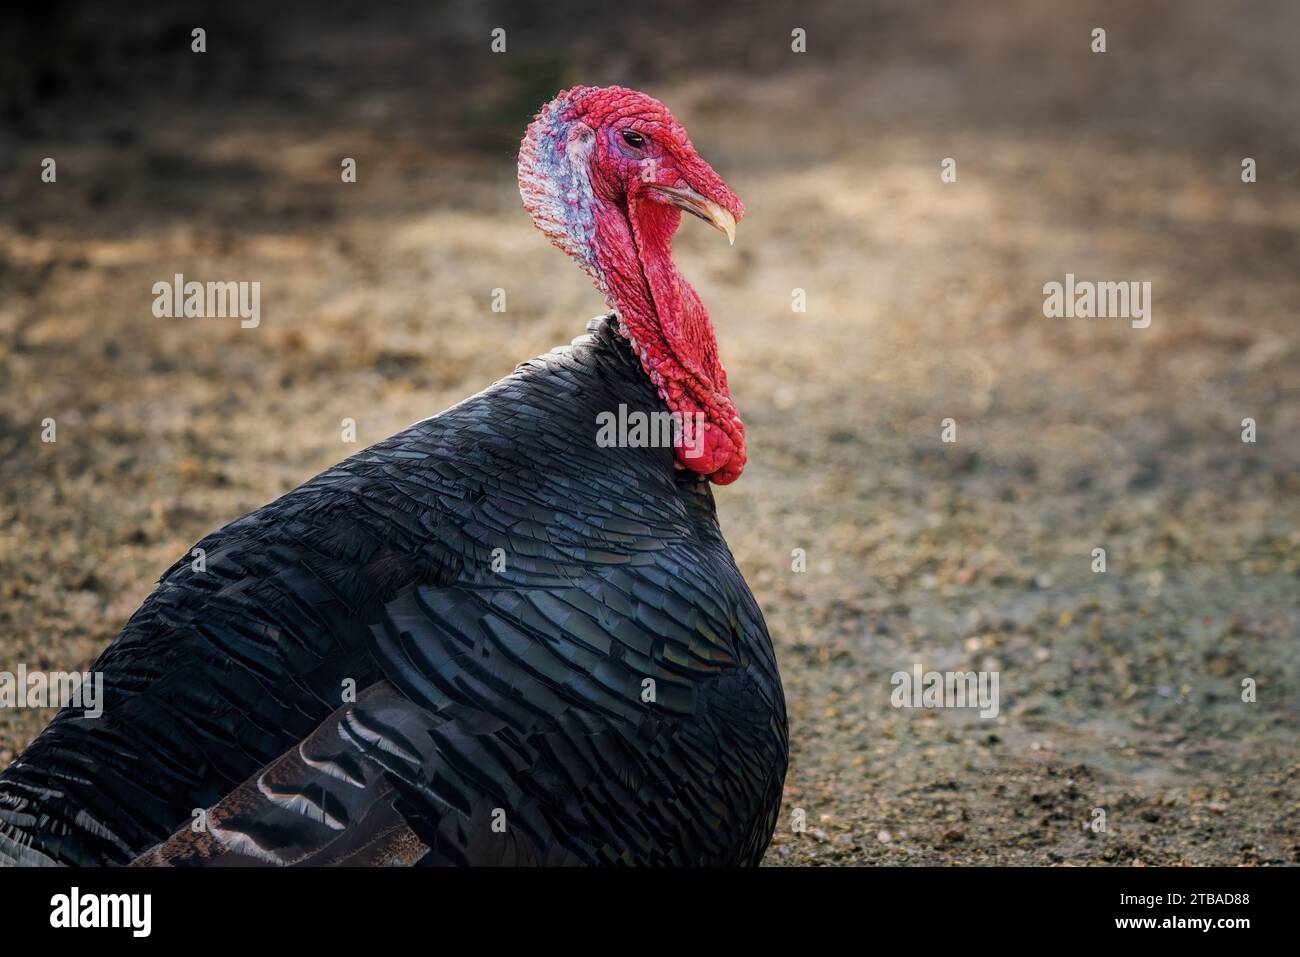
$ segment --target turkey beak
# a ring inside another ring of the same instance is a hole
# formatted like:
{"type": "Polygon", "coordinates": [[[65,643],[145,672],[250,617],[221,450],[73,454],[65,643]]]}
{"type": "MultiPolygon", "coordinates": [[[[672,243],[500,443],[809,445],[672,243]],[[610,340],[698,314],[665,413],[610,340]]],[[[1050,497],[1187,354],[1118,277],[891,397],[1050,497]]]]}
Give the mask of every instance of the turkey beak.
{"type": "Polygon", "coordinates": [[[672,204],[712,225],[727,236],[730,244],[734,245],[736,225],[736,219],[731,212],[689,187],[682,188],[654,185],[653,189],[667,197],[672,204]]]}

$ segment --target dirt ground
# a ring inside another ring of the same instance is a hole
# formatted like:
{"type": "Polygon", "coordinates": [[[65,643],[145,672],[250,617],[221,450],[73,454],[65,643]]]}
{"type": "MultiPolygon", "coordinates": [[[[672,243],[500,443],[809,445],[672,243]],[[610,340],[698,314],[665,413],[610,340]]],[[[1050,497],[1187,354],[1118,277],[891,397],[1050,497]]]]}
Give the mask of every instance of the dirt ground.
{"type": "MultiPolygon", "coordinates": [[[[697,222],[683,225],[677,259],[708,305],[750,441],[746,475],[717,494],[724,531],[765,613],[782,662],[793,748],[783,816],[768,864],[1283,864],[1300,862],[1300,362],[1300,136],[1295,125],[1300,9],[1294,3],[918,4],[899,1],[854,5],[640,4],[616,16],[607,5],[342,4],[328,17],[277,17],[248,2],[207,18],[209,53],[188,52],[195,7],[170,5],[126,23],[75,5],[17,35],[0,143],[0,668],[87,668],[169,565],[206,532],[268,501],[343,457],[486,386],[522,360],[575,337],[603,306],[593,288],[531,227],[514,187],[514,148],[530,113],[562,85],[628,82],[663,98],[749,209],[732,249],[697,222]],[[262,322],[154,319],[151,286],[173,276],[262,282],[262,322]],[[1000,714],[891,708],[891,674],[924,668],[999,672],[1000,714]],[[1152,282],[1152,322],[1044,318],[1042,286],[1065,277],[1152,282]],[[492,27],[508,29],[507,53],[489,52],[492,27]],[[343,156],[357,158],[358,182],[339,182],[343,156]],[[57,184],[38,182],[45,156],[58,160],[57,184]],[[790,52],[794,26],[808,29],[808,53],[790,52]],[[341,442],[340,420],[356,419],[358,446],[341,442]],[[1107,53],[1089,51],[1094,26],[1107,28],[1107,53]],[[1242,157],[1257,160],[1258,182],[1241,183],[1242,157]],[[39,441],[44,417],[57,420],[57,443],[39,441]],[[1258,442],[1240,441],[1245,417],[1257,420],[1258,442]],[[957,182],[940,181],[943,158],[956,159],[957,182]],[[956,421],[957,442],[939,441],[943,419],[956,421]],[[491,312],[495,288],[507,290],[507,312],[491,312]],[[1242,702],[1244,678],[1257,682],[1257,702],[1242,702]]],[[[50,713],[0,710],[0,766],[23,748],[50,713]]]]}

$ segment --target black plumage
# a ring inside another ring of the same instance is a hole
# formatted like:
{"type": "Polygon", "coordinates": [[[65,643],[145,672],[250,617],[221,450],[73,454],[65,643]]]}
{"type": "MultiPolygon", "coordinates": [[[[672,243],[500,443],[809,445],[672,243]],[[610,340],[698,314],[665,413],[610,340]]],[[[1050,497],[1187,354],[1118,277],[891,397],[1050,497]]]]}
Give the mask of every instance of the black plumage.
{"type": "Polygon", "coordinates": [[[610,315],[574,343],[526,363],[487,390],[334,466],[285,496],[202,539],[206,571],[178,561],[93,667],[104,675],[104,714],[96,720],[65,709],[0,777],[0,861],[12,863],[152,863],[757,864],[775,827],[787,761],[786,713],[778,672],[764,620],[720,533],[709,483],[675,466],[672,448],[598,448],[596,421],[600,412],[662,412],[664,407],[610,315]],[[211,809],[207,832],[190,828],[196,808],[211,809]]]}

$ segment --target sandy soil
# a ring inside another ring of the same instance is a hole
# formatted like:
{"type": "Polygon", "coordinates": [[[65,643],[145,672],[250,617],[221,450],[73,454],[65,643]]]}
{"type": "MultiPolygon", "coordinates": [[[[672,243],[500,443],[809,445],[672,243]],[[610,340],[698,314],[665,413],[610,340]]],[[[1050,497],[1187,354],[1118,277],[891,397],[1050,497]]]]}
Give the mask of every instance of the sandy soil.
{"type": "MultiPolygon", "coordinates": [[[[768,863],[1282,864],[1300,862],[1299,331],[1300,191],[1294,118],[1300,9],[1281,1],[1250,4],[1008,4],[996,19],[967,6],[896,2],[845,13],[837,4],[800,4],[798,17],[665,5],[577,22],[552,13],[419,5],[383,16],[352,3],[332,20],[271,21],[251,3],[211,21],[207,59],[186,53],[189,16],[163,11],[111,28],[89,11],[30,48],[46,68],[6,110],[0,184],[0,667],[86,668],[177,556],[207,531],[268,501],[358,448],[341,442],[340,420],[354,418],[362,446],[483,388],[523,359],[576,336],[602,305],[584,278],[533,230],[514,192],[513,147],[530,112],[562,84],[631,82],[663,98],[750,209],[733,250],[700,224],[685,224],[677,257],[709,306],[751,443],[746,476],[717,494],[725,532],[766,614],[783,665],[793,748],[784,815],[768,863]],[[151,285],[174,275],[262,282],[263,324],[153,318],[151,285]],[[923,667],[1000,673],[1000,716],[891,708],[891,673],[923,667]],[[1042,285],[1065,276],[1153,283],[1153,324],[1044,318],[1042,285]],[[498,20],[510,30],[511,53],[493,58],[485,37],[498,20]],[[789,53],[789,27],[805,23],[810,53],[789,53]],[[36,182],[43,156],[57,157],[58,184],[36,182]],[[1108,53],[1088,52],[1092,26],[1108,27],[1108,53]],[[342,156],[358,158],[359,182],[339,182],[342,156]],[[1258,160],[1258,183],[1240,182],[1241,157],[1258,160]],[[39,441],[44,417],[57,419],[57,443],[39,441]],[[940,182],[942,158],[957,159],[957,182],[940,182]],[[1258,442],[1240,441],[1242,418],[1258,421],[1258,442]],[[508,312],[491,312],[492,289],[506,289],[508,312]],[[956,420],[957,442],[940,442],[942,419],[956,420]],[[1257,681],[1258,702],[1241,701],[1242,679],[1257,681]],[[1107,549],[1107,572],[1090,570],[1095,547],[1107,549]],[[792,290],[806,290],[807,312],[791,311],[792,290]],[[792,549],[807,551],[807,571],[792,571],[792,549]],[[1105,833],[1086,827],[1104,809],[1105,833]]],[[[44,712],[0,711],[0,764],[11,759],[50,717],[44,712]]]]}

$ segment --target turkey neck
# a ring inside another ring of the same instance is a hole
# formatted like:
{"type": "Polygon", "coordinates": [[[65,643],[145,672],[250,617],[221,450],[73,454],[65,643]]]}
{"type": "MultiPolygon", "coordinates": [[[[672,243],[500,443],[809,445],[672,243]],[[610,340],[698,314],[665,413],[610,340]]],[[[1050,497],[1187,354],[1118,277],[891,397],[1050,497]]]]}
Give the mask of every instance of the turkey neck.
{"type": "Polygon", "coordinates": [[[703,449],[678,450],[678,463],[723,485],[735,479],[743,468],[744,430],[730,393],[710,317],[697,293],[676,267],[672,254],[672,238],[680,223],[681,211],[651,199],[632,196],[624,209],[596,216],[596,276],[619,320],[619,333],[629,340],[647,377],[671,412],[679,414],[686,423],[705,422],[703,449]]]}

